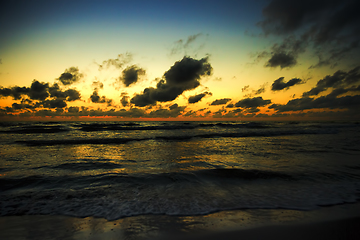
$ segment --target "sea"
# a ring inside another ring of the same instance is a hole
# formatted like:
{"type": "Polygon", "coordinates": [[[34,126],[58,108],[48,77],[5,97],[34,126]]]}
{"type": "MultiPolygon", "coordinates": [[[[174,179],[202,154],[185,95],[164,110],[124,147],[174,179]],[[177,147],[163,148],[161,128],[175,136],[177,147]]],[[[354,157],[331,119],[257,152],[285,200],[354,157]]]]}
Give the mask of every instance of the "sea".
{"type": "Polygon", "coordinates": [[[114,220],[132,216],[147,215],[195,216],[230,210],[249,209],[277,209],[312,210],[328,206],[359,202],[360,198],[360,122],[287,122],[215,121],[208,122],[194,121],[185,122],[177,121],[137,121],[131,122],[111,121],[65,122],[0,122],[0,216],[39,215],[61,215],[77,217],[93,217],[114,220]]]}

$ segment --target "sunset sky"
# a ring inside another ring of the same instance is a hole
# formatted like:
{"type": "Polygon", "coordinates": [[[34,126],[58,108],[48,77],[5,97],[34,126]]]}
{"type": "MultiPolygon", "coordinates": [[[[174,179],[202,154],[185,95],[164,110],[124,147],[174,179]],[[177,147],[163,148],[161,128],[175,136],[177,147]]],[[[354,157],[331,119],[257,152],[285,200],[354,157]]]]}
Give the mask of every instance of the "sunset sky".
{"type": "Polygon", "coordinates": [[[60,119],[69,120],[87,119],[162,120],[226,120],[306,120],[311,119],[348,120],[360,120],[360,16],[358,12],[360,4],[359,0],[299,0],[211,1],[147,1],[143,0],[121,1],[15,1],[3,2],[0,12],[0,120],[60,119]]]}

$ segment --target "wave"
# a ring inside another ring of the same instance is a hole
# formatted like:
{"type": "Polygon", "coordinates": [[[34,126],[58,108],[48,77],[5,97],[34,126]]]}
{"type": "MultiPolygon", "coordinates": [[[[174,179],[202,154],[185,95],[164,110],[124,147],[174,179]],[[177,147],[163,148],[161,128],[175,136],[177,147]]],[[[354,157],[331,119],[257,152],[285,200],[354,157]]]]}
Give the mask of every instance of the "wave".
{"type": "MultiPolygon", "coordinates": [[[[174,182],[179,182],[197,183],[203,181],[208,181],[235,180],[241,181],[246,180],[277,179],[285,179],[290,180],[295,178],[287,174],[273,171],[269,171],[246,169],[231,168],[233,169],[224,168],[220,169],[211,169],[192,171],[169,172],[154,174],[137,174],[129,175],[125,173],[121,174],[117,173],[100,174],[93,176],[69,176],[65,177],[61,176],[46,176],[36,175],[19,178],[0,178],[0,190],[4,191],[10,189],[34,187],[38,186],[43,187],[63,184],[67,186],[72,184],[74,187],[78,184],[89,184],[95,181],[101,184],[106,185],[114,183],[139,183],[151,185],[157,184],[161,185],[174,182]]],[[[97,169],[114,169],[124,167],[123,165],[107,162],[80,162],[76,163],[69,163],[61,164],[50,167],[46,166],[38,167],[39,168],[45,168],[62,169],[76,171],[83,171],[97,169]]]]}
{"type": "Polygon", "coordinates": [[[65,145],[74,145],[97,144],[125,144],[129,142],[136,141],[158,140],[159,141],[186,141],[194,139],[211,138],[224,138],[259,137],[271,137],[291,135],[314,134],[332,134],[337,132],[336,129],[293,129],[281,129],[274,131],[251,131],[229,132],[213,132],[201,134],[191,134],[191,132],[183,135],[179,135],[157,136],[141,138],[98,138],[79,139],[75,139],[33,140],[18,140],[14,143],[20,144],[24,144],[28,146],[42,146],[65,145]]]}
{"type": "Polygon", "coordinates": [[[53,133],[66,132],[70,130],[62,126],[24,126],[22,127],[11,128],[9,129],[0,131],[0,133],[20,134],[25,134],[44,133],[53,133]]]}
{"type": "Polygon", "coordinates": [[[357,201],[359,192],[359,181],[337,181],[333,183],[329,181],[308,181],[284,173],[272,171],[237,169],[209,169],[186,172],[173,172],[154,174],[123,175],[119,174],[100,174],[95,176],[69,177],[56,177],[32,176],[19,179],[1,179],[0,184],[1,188],[13,186],[22,190],[2,191],[0,198],[0,216],[38,214],[67,215],[79,217],[85,217],[89,216],[105,218],[111,220],[135,215],[154,214],[179,215],[197,215],[226,210],[258,208],[256,209],[273,208],[310,210],[325,205],[339,204],[357,201]]]}

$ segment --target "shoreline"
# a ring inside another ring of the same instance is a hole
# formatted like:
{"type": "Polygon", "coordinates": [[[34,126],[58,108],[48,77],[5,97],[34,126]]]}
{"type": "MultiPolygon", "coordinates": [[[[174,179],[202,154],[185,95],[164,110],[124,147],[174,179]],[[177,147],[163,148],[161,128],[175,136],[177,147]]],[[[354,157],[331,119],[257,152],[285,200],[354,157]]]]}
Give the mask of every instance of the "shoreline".
{"type": "Polygon", "coordinates": [[[254,209],[223,211],[206,215],[190,216],[144,215],[124,218],[112,221],[101,218],[88,217],[81,218],[66,216],[38,215],[10,216],[0,217],[0,238],[12,240],[29,239],[91,239],[95,240],[106,239],[205,239],[255,239],[320,239],[357,239],[360,233],[360,203],[347,204],[323,207],[315,210],[308,211],[277,209],[254,209]]]}

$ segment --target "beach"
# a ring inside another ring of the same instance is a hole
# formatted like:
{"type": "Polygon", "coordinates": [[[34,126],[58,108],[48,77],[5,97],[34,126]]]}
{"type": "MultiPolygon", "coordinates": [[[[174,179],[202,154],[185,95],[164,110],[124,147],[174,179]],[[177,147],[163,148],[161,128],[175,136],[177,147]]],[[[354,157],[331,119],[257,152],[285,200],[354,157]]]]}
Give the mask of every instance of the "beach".
{"type": "Polygon", "coordinates": [[[86,239],[100,240],[105,239],[157,239],[162,240],[171,239],[270,239],[358,239],[360,232],[360,204],[344,204],[346,205],[331,206],[311,211],[304,211],[275,209],[238,210],[226,211],[200,216],[180,216],[148,215],[129,217],[112,221],[101,218],[88,217],[80,218],[65,216],[55,216],[37,215],[0,217],[0,238],[12,240],[31,239],[71,239],[75,240],[86,239]]]}

